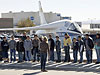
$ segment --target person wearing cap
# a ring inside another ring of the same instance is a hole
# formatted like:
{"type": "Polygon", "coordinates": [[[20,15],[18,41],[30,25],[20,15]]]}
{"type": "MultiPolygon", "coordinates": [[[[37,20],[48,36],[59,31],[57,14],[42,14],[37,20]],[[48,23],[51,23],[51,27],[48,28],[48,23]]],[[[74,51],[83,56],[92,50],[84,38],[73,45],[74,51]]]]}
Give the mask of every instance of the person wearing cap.
{"type": "Polygon", "coordinates": [[[56,36],[56,42],[55,43],[57,56],[57,62],[61,62],[61,41],[59,40],[59,36],[56,36]]]}
{"type": "Polygon", "coordinates": [[[87,33],[85,36],[84,45],[85,43],[86,52],[87,64],[93,63],[92,62],[92,54],[93,54],[92,50],[94,47],[93,41],[89,36],[87,33]]]}
{"type": "Polygon", "coordinates": [[[31,61],[31,52],[32,46],[32,42],[29,36],[27,36],[27,38],[24,42],[25,53],[25,57],[26,61],[31,61]]]}
{"type": "Polygon", "coordinates": [[[45,69],[47,57],[47,52],[49,56],[50,51],[49,50],[49,46],[47,42],[47,38],[45,37],[44,37],[42,42],[40,44],[40,50],[41,62],[41,71],[43,72],[47,72],[47,70],[45,69]]]}
{"type": "Polygon", "coordinates": [[[78,36],[78,49],[79,51],[80,59],[79,63],[82,63],[83,62],[83,58],[84,46],[84,41],[83,41],[81,36],[78,36]]]}
{"type": "Polygon", "coordinates": [[[66,33],[65,32],[65,37],[63,42],[64,44],[65,57],[64,63],[65,62],[70,62],[70,50],[71,40],[70,36],[66,33]]]}
{"type": "Polygon", "coordinates": [[[49,42],[50,50],[50,61],[54,61],[54,50],[55,44],[53,38],[52,40],[52,35],[49,35],[48,44],[49,42]]]}
{"type": "Polygon", "coordinates": [[[77,63],[78,53],[78,43],[76,38],[73,38],[72,45],[73,52],[73,56],[74,60],[73,63],[77,63]]]}
{"type": "Polygon", "coordinates": [[[96,39],[94,40],[95,48],[97,56],[97,59],[96,64],[99,64],[100,62],[100,34],[96,34],[96,39]]]}
{"type": "Polygon", "coordinates": [[[39,51],[39,39],[37,35],[34,35],[34,39],[32,41],[33,49],[32,50],[33,58],[33,62],[37,61],[36,60],[36,56],[37,58],[38,63],[39,61],[39,55],[38,57],[39,51]]]}
{"type": "Polygon", "coordinates": [[[14,36],[11,36],[11,40],[9,42],[10,54],[10,62],[14,61],[15,63],[16,59],[16,49],[15,51],[16,47],[16,41],[14,40],[14,36]],[[14,57],[14,58],[13,59],[13,57],[14,57]]]}

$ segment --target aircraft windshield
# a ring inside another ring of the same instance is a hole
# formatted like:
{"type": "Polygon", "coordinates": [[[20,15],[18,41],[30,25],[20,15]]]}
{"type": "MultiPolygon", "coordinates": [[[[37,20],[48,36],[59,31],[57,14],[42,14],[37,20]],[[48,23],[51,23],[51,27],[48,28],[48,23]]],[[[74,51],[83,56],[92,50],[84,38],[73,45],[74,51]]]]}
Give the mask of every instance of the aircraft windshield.
{"type": "Polygon", "coordinates": [[[73,31],[73,30],[77,29],[76,28],[73,23],[71,23],[68,29],[69,30],[73,31]]]}
{"type": "Polygon", "coordinates": [[[77,32],[82,33],[82,32],[79,26],[75,23],[71,23],[69,27],[68,26],[68,30],[72,31],[76,31],[77,32]]]}

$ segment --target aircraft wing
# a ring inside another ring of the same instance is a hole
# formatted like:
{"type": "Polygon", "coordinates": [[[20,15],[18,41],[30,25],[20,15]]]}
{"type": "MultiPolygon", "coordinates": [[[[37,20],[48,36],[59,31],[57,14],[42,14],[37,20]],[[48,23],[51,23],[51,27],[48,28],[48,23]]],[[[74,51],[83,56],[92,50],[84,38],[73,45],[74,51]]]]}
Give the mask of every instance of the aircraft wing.
{"type": "MultiPolygon", "coordinates": [[[[46,24],[48,25],[43,25],[31,27],[27,27],[19,28],[0,28],[0,31],[4,31],[17,30],[35,30],[33,31],[38,30],[52,30],[57,29],[57,26],[54,25],[50,25],[46,24]]],[[[58,27],[59,27],[59,26],[58,25],[58,27]]]]}

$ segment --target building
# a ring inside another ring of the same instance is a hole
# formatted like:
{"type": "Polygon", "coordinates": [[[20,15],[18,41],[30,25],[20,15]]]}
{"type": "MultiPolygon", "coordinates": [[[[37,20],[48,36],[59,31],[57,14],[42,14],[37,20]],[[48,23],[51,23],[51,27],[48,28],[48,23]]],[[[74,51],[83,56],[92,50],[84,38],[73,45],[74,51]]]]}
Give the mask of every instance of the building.
{"type": "Polygon", "coordinates": [[[84,33],[88,33],[93,34],[100,33],[100,20],[96,20],[92,22],[90,21],[83,21],[81,27],[84,33]]]}
{"type": "MultiPolygon", "coordinates": [[[[26,20],[24,19],[30,18],[30,20],[31,20],[35,23],[33,24],[40,25],[40,21],[39,12],[25,12],[23,11],[14,13],[10,11],[9,13],[2,13],[1,16],[3,18],[13,18],[13,22],[14,26],[17,26],[18,22],[22,21],[20,20],[26,20]]],[[[59,13],[55,13],[49,12],[48,13],[44,13],[44,15],[46,19],[47,23],[53,22],[61,19],[61,15],[59,13]]]]}
{"type": "MultiPolygon", "coordinates": [[[[0,18],[0,28],[13,28],[13,18],[0,18]]],[[[0,31],[0,32],[4,32],[5,31],[0,31]]],[[[9,31],[7,32],[11,32],[13,31],[9,31]]]]}
{"type": "Polygon", "coordinates": [[[13,18],[0,18],[0,28],[13,28],[13,18]]]}

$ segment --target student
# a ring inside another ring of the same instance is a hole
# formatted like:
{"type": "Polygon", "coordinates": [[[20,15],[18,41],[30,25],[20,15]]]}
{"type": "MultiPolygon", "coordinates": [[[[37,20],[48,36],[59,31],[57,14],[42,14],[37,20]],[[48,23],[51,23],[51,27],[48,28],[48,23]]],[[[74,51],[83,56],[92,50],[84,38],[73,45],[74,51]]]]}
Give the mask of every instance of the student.
{"type": "Polygon", "coordinates": [[[78,53],[78,43],[76,38],[73,38],[72,46],[73,52],[74,62],[72,63],[77,63],[78,53]]]}
{"type": "Polygon", "coordinates": [[[24,32],[22,37],[22,41],[25,41],[27,39],[26,32],[24,32]]]}
{"type": "Polygon", "coordinates": [[[71,40],[70,36],[66,33],[65,32],[64,44],[65,57],[65,58],[64,62],[70,62],[70,50],[71,40]]]}
{"type": "Polygon", "coordinates": [[[39,43],[38,52],[39,62],[40,60],[40,44],[42,43],[43,39],[42,35],[39,39],[39,43]]]}
{"type": "Polygon", "coordinates": [[[32,55],[33,53],[33,62],[37,61],[36,60],[36,56],[37,58],[38,63],[39,62],[39,58],[38,53],[39,55],[39,48],[38,50],[39,46],[39,40],[37,35],[34,35],[34,40],[32,40],[33,48],[32,53],[33,51],[32,55]]]}
{"type": "Polygon", "coordinates": [[[47,42],[47,38],[45,36],[43,40],[40,44],[40,49],[41,61],[41,71],[43,72],[47,72],[46,68],[45,70],[47,56],[47,51],[49,55],[49,46],[47,42]]]}
{"type": "Polygon", "coordinates": [[[96,51],[97,56],[97,60],[96,64],[99,64],[100,62],[100,34],[98,34],[97,33],[96,38],[94,42],[96,51]]]}
{"type": "Polygon", "coordinates": [[[24,42],[25,54],[26,61],[31,61],[31,53],[32,45],[32,41],[31,41],[29,36],[27,36],[27,38],[24,42]]]}
{"type": "Polygon", "coordinates": [[[21,38],[22,37],[19,37],[19,41],[17,43],[16,49],[18,52],[18,58],[19,56],[18,63],[19,63],[23,62],[24,50],[24,44],[21,38]]]}
{"type": "MultiPolygon", "coordinates": [[[[24,32],[22,38],[23,43],[27,38],[26,32],[24,32]]],[[[24,53],[23,60],[27,60],[25,58],[25,50],[24,53]]]]}
{"type": "Polygon", "coordinates": [[[78,47],[80,58],[79,64],[80,63],[84,62],[83,61],[83,57],[84,47],[84,43],[81,37],[82,36],[78,36],[78,45],[79,49],[78,47]]]}
{"type": "Polygon", "coordinates": [[[53,38],[52,40],[52,35],[49,35],[49,39],[48,40],[50,48],[50,61],[54,61],[54,46],[55,46],[53,38]]]}
{"type": "Polygon", "coordinates": [[[94,47],[93,40],[91,39],[90,38],[88,34],[86,34],[85,38],[84,42],[85,40],[84,44],[85,43],[86,52],[87,64],[93,63],[92,62],[92,50],[94,47]]]}
{"type": "Polygon", "coordinates": [[[7,37],[4,37],[2,42],[1,42],[2,54],[4,63],[7,62],[9,62],[8,54],[9,46],[8,42],[6,38],[7,37]]]}
{"type": "Polygon", "coordinates": [[[1,42],[1,38],[0,40],[0,61],[2,61],[2,53],[1,42]]]}
{"type": "Polygon", "coordinates": [[[59,36],[56,36],[56,45],[55,43],[56,48],[57,58],[57,62],[61,62],[61,41],[59,40],[59,36]]]}
{"type": "Polygon", "coordinates": [[[14,36],[11,36],[11,40],[9,42],[10,54],[10,62],[14,61],[15,63],[16,59],[16,49],[15,51],[16,45],[16,41],[14,40],[14,36]],[[13,59],[13,57],[14,57],[14,58],[13,59]]]}

